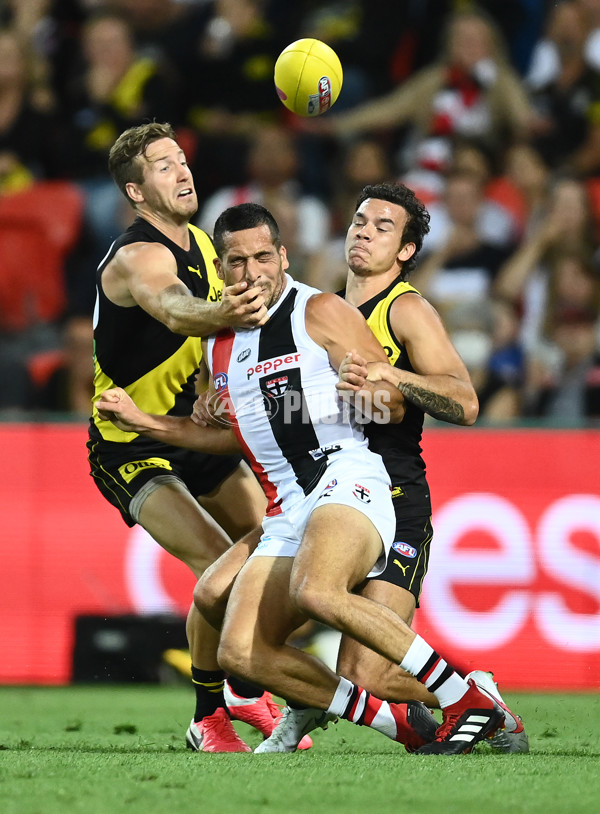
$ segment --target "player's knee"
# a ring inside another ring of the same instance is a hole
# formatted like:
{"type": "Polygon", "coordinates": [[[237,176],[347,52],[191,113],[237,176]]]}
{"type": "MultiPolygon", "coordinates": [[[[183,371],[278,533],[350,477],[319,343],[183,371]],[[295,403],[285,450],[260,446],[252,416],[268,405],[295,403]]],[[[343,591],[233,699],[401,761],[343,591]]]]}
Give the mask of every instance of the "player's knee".
{"type": "Polygon", "coordinates": [[[204,615],[205,611],[209,610],[212,602],[214,598],[209,586],[207,586],[202,577],[195,585],[193,593],[193,602],[198,611],[204,615]]]}
{"type": "Polygon", "coordinates": [[[291,585],[291,596],[292,600],[300,612],[306,616],[336,628],[335,621],[335,596],[330,592],[318,585],[315,585],[312,580],[306,579],[304,580],[299,580],[291,585]]]}
{"type": "Polygon", "coordinates": [[[252,661],[250,648],[239,639],[234,637],[226,637],[222,636],[219,646],[217,655],[217,659],[221,669],[228,673],[245,678],[251,678],[250,674],[252,661]]]}
{"type": "Polygon", "coordinates": [[[271,680],[276,659],[270,649],[257,642],[252,638],[246,638],[243,634],[239,636],[233,635],[226,635],[221,637],[217,655],[218,664],[224,671],[256,684],[265,685],[271,680]]]}
{"type": "Polygon", "coordinates": [[[200,612],[210,611],[216,605],[226,604],[227,596],[223,596],[222,587],[218,581],[210,578],[208,572],[198,580],[194,589],[193,596],[194,603],[200,612]]]}

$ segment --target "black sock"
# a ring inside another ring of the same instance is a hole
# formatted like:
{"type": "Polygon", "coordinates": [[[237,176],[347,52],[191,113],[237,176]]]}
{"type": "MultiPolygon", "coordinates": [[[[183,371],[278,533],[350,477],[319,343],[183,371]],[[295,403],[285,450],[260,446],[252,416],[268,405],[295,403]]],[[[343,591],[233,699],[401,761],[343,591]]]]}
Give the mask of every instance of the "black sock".
{"type": "Polygon", "coordinates": [[[225,674],[222,670],[210,671],[201,670],[192,666],[192,681],[196,695],[196,705],[194,717],[194,721],[197,722],[203,718],[214,713],[220,707],[225,708],[225,703],[223,693],[225,674]]]}
{"type": "Polygon", "coordinates": [[[234,676],[228,675],[227,677],[227,681],[232,690],[238,697],[249,698],[261,697],[264,691],[263,688],[234,676]]]}

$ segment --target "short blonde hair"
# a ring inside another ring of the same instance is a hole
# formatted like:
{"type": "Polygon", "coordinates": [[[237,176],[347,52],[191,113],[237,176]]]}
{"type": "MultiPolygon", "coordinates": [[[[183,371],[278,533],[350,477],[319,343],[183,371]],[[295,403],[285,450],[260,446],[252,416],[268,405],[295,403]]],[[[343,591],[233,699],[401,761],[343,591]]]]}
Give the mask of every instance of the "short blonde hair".
{"type": "Polygon", "coordinates": [[[132,127],[122,133],[117,139],[110,150],[108,162],[109,170],[115,182],[123,194],[132,206],[134,205],[126,191],[126,187],[128,183],[142,184],[144,179],[143,172],[143,164],[136,159],[145,154],[146,149],[151,143],[164,138],[176,139],[175,133],[171,124],[152,122],[132,127]]]}

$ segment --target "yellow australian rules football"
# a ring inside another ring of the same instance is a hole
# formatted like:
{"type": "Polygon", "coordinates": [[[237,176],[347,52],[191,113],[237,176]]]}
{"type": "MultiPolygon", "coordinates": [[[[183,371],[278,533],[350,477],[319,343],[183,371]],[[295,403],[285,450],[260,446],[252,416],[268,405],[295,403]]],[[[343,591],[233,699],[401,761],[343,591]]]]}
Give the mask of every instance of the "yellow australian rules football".
{"type": "Polygon", "coordinates": [[[341,63],[335,51],[328,44],[313,38],[304,38],[290,44],[280,54],[275,64],[274,77],[277,94],[285,107],[299,116],[312,117],[321,115],[328,111],[338,98],[343,84],[343,71],[341,63]]]}

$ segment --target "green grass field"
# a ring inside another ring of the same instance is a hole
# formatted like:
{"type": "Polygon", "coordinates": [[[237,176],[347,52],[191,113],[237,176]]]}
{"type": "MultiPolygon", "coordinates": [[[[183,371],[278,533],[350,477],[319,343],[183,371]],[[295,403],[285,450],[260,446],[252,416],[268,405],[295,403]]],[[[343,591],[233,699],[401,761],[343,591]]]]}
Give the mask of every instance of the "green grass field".
{"type": "MultiPolygon", "coordinates": [[[[508,702],[523,715],[530,736],[531,752],[527,755],[497,755],[482,745],[472,755],[449,758],[410,755],[380,734],[343,721],[315,734],[315,747],[308,752],[285,755],[212,755],[187,752],[183,740],[192,709],[192,690],[178,686],[97,686],[56,688],[0,687],[0,813],[7,814],[156,814],[182,812],[202,814],[253,814],[257,811],[308,814],[355,812],[409,812],[413,814],[494,814],[501,812],[557,814],[596,814],[600,809],[600,695],[507,695],[508,702]]],[[[235,724],[250,746],[257,746],[261,736],[244,724],[235,724]]]]}

